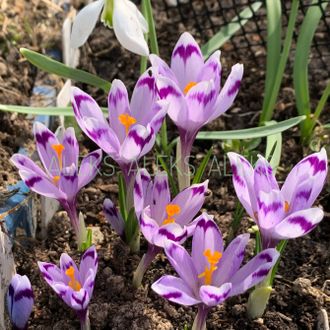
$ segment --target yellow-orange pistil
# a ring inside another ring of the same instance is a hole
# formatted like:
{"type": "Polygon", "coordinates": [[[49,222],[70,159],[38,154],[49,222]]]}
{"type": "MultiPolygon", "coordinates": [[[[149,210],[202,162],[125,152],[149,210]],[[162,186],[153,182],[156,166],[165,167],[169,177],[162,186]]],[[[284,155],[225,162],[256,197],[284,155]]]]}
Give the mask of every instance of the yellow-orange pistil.
{"type": "Polygon", "coordinates": [[[81,289],[81,285],[77,279],[75,277],[75,270],[72,265],[65,271],[65,273],[70,279],[69,283],[67,284],[75,291],[79,291],[81,289]]]}
{"type": "Polygon", "coordinates": [[[204,281],[205,285],[210,285],[212,282],[212,277],[213,273],[217,268],[217,266],[216,266],[220,260],[222,256],[222,253],[218,251],[215,251],[213,254],[210,249],[206,249],[208,250],[205,250],[203,255],[205,256],[207,260],[210,265],[209,267],[205,267],[205,268],[204,272],[198,275],[198,278],[203,278],[204,276],[204,281]]]}
{"type": "Polygon", "coordinates": [[[175,204],[168,204],[166,207],[167,218],[164,220],[162,224],[165,225],[170,223],[174,223],[175,221],[175,220],[174,216],[180,213],[181,209],[179,205],[175,204]]]}
{"type": "Polygon", "coordinates": [[[197,85],[197,82],[189,82],[185,87],[183,91],[185,95],[189,92],[190,89],[196,85],[197,85]]]}
{"type": "Polygon", "coordinates": [[[119,121],[125,128],[126,134],[127,136],[130,126],[136,123],[136,119],[133,117],[127,114],[122,114],[118,116],[119,121]]]}
{"type": "Polygon", "coordinates": [[[285,201],[284,206],[284,210],[286,213],[289,212],[290,206],[289,202],[285,201]]]}
{"type": "Polygon", "coordinates": [[[53,144],[51,147],[53,148],[57,155],[60,170],[62,170],[63,163],[62,154],[65,148],[64,147],[62,144],[53,144]]]}
{"type": "Polygon", "coordinates": [[[60,176],[54,176],[53,179],[54,184],[57,184],[60,178],[60,176]]]}

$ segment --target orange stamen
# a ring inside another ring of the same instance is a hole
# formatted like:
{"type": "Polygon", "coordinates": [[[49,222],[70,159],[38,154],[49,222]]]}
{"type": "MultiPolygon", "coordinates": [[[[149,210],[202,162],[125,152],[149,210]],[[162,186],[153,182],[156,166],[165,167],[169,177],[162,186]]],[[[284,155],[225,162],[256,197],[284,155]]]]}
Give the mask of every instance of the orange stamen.
{"type": "Polygon", "coordinates": [[[81,288],[81,284],[76,280],[75,275],[75,270],[72,265],[65,271],[65,273],[70,279],[70,280],[68,284],[74,291],[79,291],[81,288]]]}
{"type": "Polygon", "coordinates": [[[60,178],[60,176],[54,176],[53,179],[54,184],[57,184],[60,178]]]}
{"type": "Polygon", "coordinates": [[[169,224],[170,223],[174,223],[175,221],[175,220],[174,216],[180,213],[181,209],[179,205],[175,204],[168,204],[166,207],[167,218],[163,221],[163,225],[169,224]]]}
{"type": "Polygon", "coordinates": [[[189,91],[190,89],[196,85],[197,85],[197,82],[189,82],[185,87],[183,93],[184,91],[185,96],[189,91]]]}
{"type": "Polygon", "coordinates": [[[222,253],[218,251],[215,251],[213,254],[210,249],[206,249],[203,254],[206,258],[210,265],[210,267],[205,267],[205,268],[204,272],[198,275],[198,278],[205,278],[204,281],[205,285],[210,285],[212,282],[212,278],[213,272],[217,269],[216,265],[217,265],[222,256],[222,253]]]}
{"type": "Polygon", "coordinates": [[[285,201],[284,206],[284,210],[286,213],[289,212],[290,206],[289,202],[285,201]]]}
{"type": "Polygon", "coordinates": [[[136,123],[136,119],[133,117],[127,114],[122,114],[118,116],[118,118],[121,124],[124,125],[126,133],[127,136],[130,126],[136,123]]]}
{"type": "Polygon", "coordinates": [[[60,170],[62,170],[62,154],[65,148],[64,147],[62,144],[53,144],[51,147],[53,148],[57,155],[60,170]]]}

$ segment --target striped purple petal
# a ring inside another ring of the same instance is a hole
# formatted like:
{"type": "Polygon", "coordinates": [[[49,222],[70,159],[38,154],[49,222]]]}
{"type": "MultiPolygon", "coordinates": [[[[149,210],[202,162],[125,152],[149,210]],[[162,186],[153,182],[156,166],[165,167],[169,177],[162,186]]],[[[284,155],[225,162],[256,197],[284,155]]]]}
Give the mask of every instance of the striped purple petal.
{"type": "Polygon", "coordinates": [[[217,287],[210,285],[204,285],[200,287],[199,295],[200,295],[202,302],[206,305],[211,307],[220,304],[226,300],[228,298],[229,298],[232,287],[232,283],[225,283],[220,286],[221,287],[217,287]]]}
{"type": "Polygon", "coordinates": [[[118,211],[116,207],[110,199],[105,199],[103,205],[103,212],[107,221],[120,237],[124,235],[125,227],[125,223],[121,215],[118,211]]]}

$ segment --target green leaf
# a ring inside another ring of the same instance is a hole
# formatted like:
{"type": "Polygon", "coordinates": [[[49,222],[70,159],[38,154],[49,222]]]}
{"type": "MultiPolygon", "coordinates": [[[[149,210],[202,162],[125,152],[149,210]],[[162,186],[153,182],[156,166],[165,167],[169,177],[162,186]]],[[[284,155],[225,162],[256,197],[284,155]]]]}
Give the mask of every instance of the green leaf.
{"type": "Polygon", "coordinates": [[[221,28],[221,30],[210,39],[206,44],[201,47],[202,52],[205,58],[208,58],[213,52],[217,50],[227,41],[248,22],[248,20],[252,18],[255,12],[261,7],[262,3],[261,1],[257,1],[251,5],[240,12],[238,16],[235,16],[230,23],[221,28]]]}
{"type": "Polygon", "coordinates": [[[228,240],[227,244],[229,244],[234,238],[237,234],[244,212],[245,211],[243,207],[239,201],[237,201],[233,216],[233,219],[230,225],[229,235],[228,236],[228,240]]]}
{"type": "Polygon", "coordinates": [[[285,248],[288,242],[288,240],[282,240],[276,247],[277,250],[280,254],[280,256],[271,271],[271,276],[269,282],[270,285],[272,286],[275,276],[276,275],[279,263],[282,256],[285,248]]]}
{"type": "Polygon", "coordinates": [[[281,14],[282,16],[281,0],[266,0],[267,14],[267,48],[266,71],[265,92],[264,96],[262,109],[265,109],[266,105],[266,100],[269,100],[272,91],[272,87],[274,83],[277,71],[280,58],[281,46],[281,37],[282,29],[281,14]]]}
{"type": "MultiPolygon", "coordinates": [[[[8,112],[15,112],[24,114],[41,115],[62,116],[74,116],[74,113],[72,107],[38,107],[26,106],[12,105],[8,105],[0,104],[0,110],[8,112]]],[[[107,114],[109,109],[105,108],[101,108],[104,113],[107,114]]]]}
{"type": "Polygon", "coordinates": [[[82,70],[72,68],[62,63],[52,59],[49,57],[22,47],[20,51],[23,56],[32,64],[40,69],[49,73],[55,74],[61,77],[88,84],[92,86],[98,87],[108,93],[111,87],[111,83],[90,73],[86,72],[82,70]]]}
{"type": "Polygon", "coordinates": [[[159,161],[161,165],[166,172],[168,176],[169,182],[172,189],[174,195],[177,195],[178,193],[178,189],[175,181],[167,165],[162,156],[162,155],[157,154],[157,161],[159,161]]]}
{"type": "Polygon", "coordinates": [[[207,153],[204,157],[203,160],[197,170],[193,179],[192,184],[196,184],[201,182],[202,177],[205,171],[207,165],[209,161],[213,151],[213,146],[211,146],[211,147],[207,153]]]}
{"type": "Polygon", "coordinates": [[[150,46],[151,52],[157,55],[159,55],[159,50],[155,25],[153,16],[153,12],[151,2],[151,0],[143,0],[142,2],[143,10],[145,10],[145,14],[149,29],[149,34],[150,46]]]}
{"type": "Polygon", "coordinates": [[[298,124],[307,117],[303,116],[298,116],[275,124],[270,126],[264,126],[253,128],[243,129],[239,130],[223,131],[203,131],[197,134],[197,139],[206,140],[215,140],[238,139],[252,139],[276,134],[284,131],[298,124]]]}
{"type": "Polygon", "coordinates": [[[135,239],[138,234],[139,230],[138,229],[138,222],[136,216],[134,207],[133,209],[132,207],[130,211],[129,211],[125,225],[125,236],[127,243],[129,243],[135,239]]]}
{"type": "MultiPolygon", "coordinates": [[[[266,149],[265,158],[270,160],[269,162],[273,169],[276,169],[279,165],[281,157],[282,149],[282,136],[281,132],[276,134],[267,136],[266,149]]],[[[266,126],[270,126],[276,124],[276,121],[272,121],[268,122],[265,122],[266,126]]]]}
{"type": "Polygon", "coordinates": [[[125,181],[121,173],[118,176],[119,195],[119,205],[121,214],[125,222],[126,222],[128,214],[127,215],[126,198],[126,190],[125,181]]]}
{"type": "MultiPolygon", "coordinates": [[[[311,113],[308,77],[308,65],[313,37],[318,26],[321,18],[329,2],[319,3],[319,0],[313,0],[306,14],[300,29],[296,47],[293,71],[293,78],[296,100],[296,104],[299,115],[308,115],[311,113]]],[[[303,139],[308,139],[308,128],[311,124],[311,120],[308,116],[306,120],[302,125],[302,130],[301,132],[303,139]]]]}

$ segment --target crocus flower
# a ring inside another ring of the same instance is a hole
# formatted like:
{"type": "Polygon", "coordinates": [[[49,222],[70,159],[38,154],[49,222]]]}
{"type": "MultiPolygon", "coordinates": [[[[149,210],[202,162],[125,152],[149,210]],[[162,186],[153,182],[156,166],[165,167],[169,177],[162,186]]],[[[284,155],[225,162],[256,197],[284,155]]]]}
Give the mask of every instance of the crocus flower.
{"type": "Polygon", "coordinates": [[[319,222],[323,219],[323,211],[316,207],[312,208],[313,204],[323,188],[327,174],[327,156],[324,148],[320,152],[309,155],[298,163],[291,171],[287,177],[281,189],[279,187],[270,165],[265,158],[260,155],[254,169],[248,161],[242,156],[232,152],[228,153],[231,164],[233,176],[233,183],[238,198],[247,212],[254,220],[258,226],[261,234],[263,248],[275,247],[280,240],[292,239],[305,235],[315,228],[319,222]]]}
{"type": "Polygon", "coordinates": [[[243,64],[237,64],[233,66],[230,75],[221,89],[221,74],[220,51],[214,52],[205,62],[200,48],[194,39],[189,33],[185,32],[181,36],[174,49],[172,55],[170,68],[162,59],[151,53],[150,60],[153,66],[158,73],[157,85],[160,98],[169,101],[169,106],[168,113],[170,117],[178,127],[180,136],[182,165],[182,169],[185,173],[188,169],[183,163],[190,154],[192,145],[199,130],[205,125],[215,119],[229,109],[233,102],[238,92],[243,74],[243,64]]]}
{"type": "Polygon", "coordinates": [[[22,276],[16,273],[12,278],[7,293],[6,299],[7,303],[7,307],[8,313],[14,329],[21,330],[27,329],[28,320],[32,311],[33,306],[34,302],[34,297],[31,284],[27,276],[22,276]]]}
{"type": "Polygon", "coordinates": [[[44,169],[44,170],[26,156],[21,154],[14,154],[11,159],[12,163],[18,168],[20,176],[27,186],[33,191],[41,195],[52,198],[57,199],[65,210],[67,211],[76,234],[79,245],[81,244],[83,239],[79,223],[76,206],[77,195],[81,188],[88,184],[95,176],[102,158],[102,150],[97,150],[87,155],[82,161],[78,173],[78,168],[79,146],[73,128],[68,128],[63,132],[62,136],[57,136],[41,123],[36,122],[33,127],[37,150],[44,169]]]}
{"type": "Polygon", "coordinates": [[[93,292],[95,279],[98,266],[98,258],[96,250],[94,246],[90,246],[82,256],[79,268],[77,266],[70,256],[65,253],[62,254],[60,258],[60,267],[48,262],[37,262],[42,275],[45,280],[60,298],[71,308],[75,311],[80,320],[82,325],[88,322],[88,306],[93,292]]]}
{"type": "Polygon", "coordinates": [[[115,160],[121,168],[126,179],[127,186],[129,183],[129,174],[131,167],[137,160],[150,151],[154,144],[156,137],[166,113],[167,107],[167,103],[163,101],[157,101],[157,95],[155,83],[155,79],[150,69],[141,76],[136,85],[130,103],[129,102],[126,88],[120,80],[114,80],[108,97],[109,119],[104,118],[103,112],[92,97],[77,88],[72,88],[72,103],[76,119],[79,125],[86,135],[115,160]]]}
{"type": "Polygon", "coordinates": [[[210,307],[215,306],[225,301],[227,298],[238,295],[243,293],[263,280],[266,276],[279,257],[279,253],[274,249],[270,248],[257,255],[240,269],[244,256],[245,248],[249,239],[249,234],[240,235],[233,240],[224,251],[221,232],[209,214],[203,213],[196,226],[193,236],[191,257],[184,248],[177,243],[172,241],[167,241],[165,248],[165,252],[169,261],[180,277],[168,275],[162,277],[152,285],[152,289],[161,296],[173,302],[187,306],[199,304],[199,311],[194,323],[193,329],[205,329],[206,314],[210,307]]]}
{"type": "Polygon", "coordinates": [[[102,11],[101,20],[105,25],[113,29],[117,39],[122,46],[132,52],[144,56],[149,56],[149,50],[143,34],[148,32],[148,25],[145,19],[133,2],[126,0],[97,0],[87,5],[80,11],[75,19],[72,27],[71,42],[72,47],[77,48],[83,45],[91,34],[102,11]]]}
{"type": "Polygon", "coordinates": [[[198,221],[198,218],[192,221],[201,208],[204,202],[208,184],[208,180],[200,184],[196,184],[189,187],[180,192],[175,198],[171,200],[168,179],[166,172],[157,173],[152,183],[149,173],[144,168],[137,173],[133,191],[135,212],[138,218],[140,229],[145,238],[149,243],[147,252],[143,257],[135,274],[135,285],[139,287],[144,273],[149,265],[168,240],[174,241],[180,244],[184,242],[193,232],[198,221]]]}

